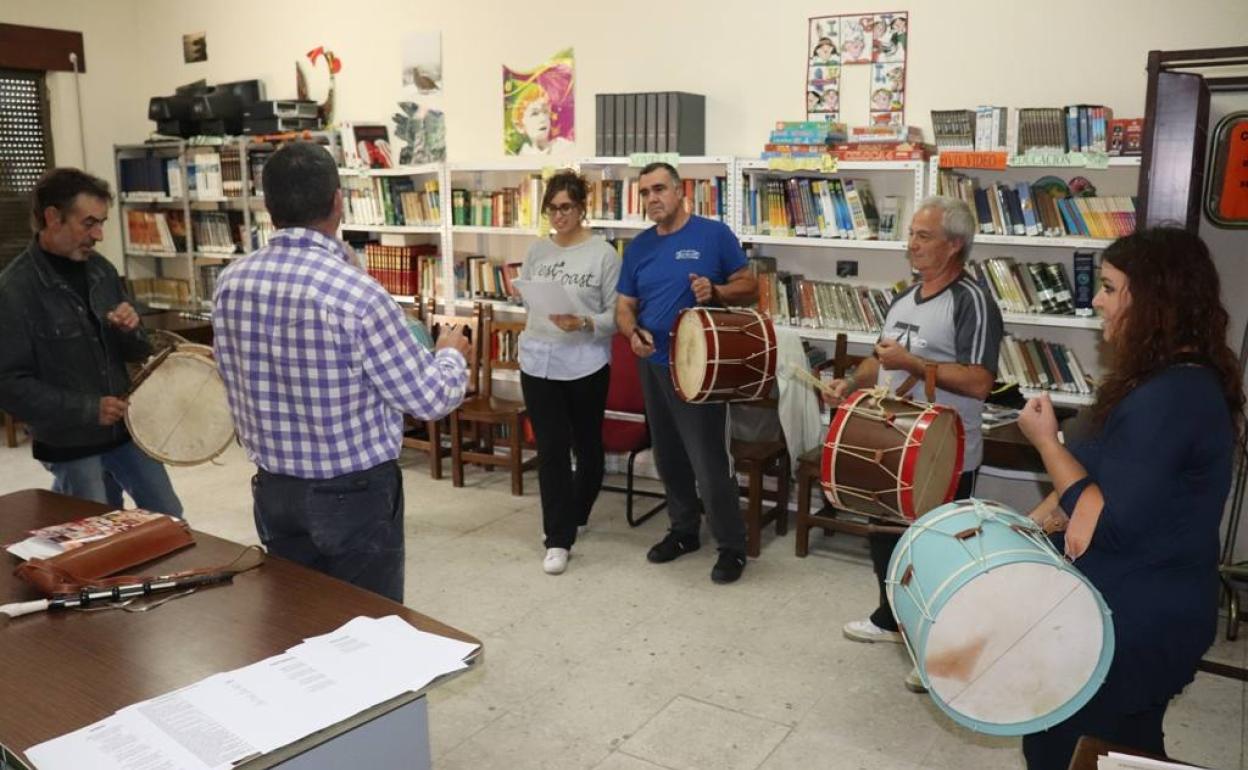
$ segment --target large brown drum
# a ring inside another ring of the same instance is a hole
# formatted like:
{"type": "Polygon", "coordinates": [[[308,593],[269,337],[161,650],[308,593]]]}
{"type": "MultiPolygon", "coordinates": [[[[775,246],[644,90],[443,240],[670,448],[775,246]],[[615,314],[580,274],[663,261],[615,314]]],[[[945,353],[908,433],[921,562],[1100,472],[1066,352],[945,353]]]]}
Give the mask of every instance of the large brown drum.
{"type": "Polygon", "coordinates": [[[825,442],[822,458],[822,484],[834,507],[905,525],[931,510],[954,499],[963,464],[964,436],[962,423],[954,408],[935,404],[923,404],[887,396],[883,391],[860,390],[843,401],[834,413],[825,442]]]}
{"type": "Polygon", "coordinates": [[[126,425],[136,445],[155,460],[172,465],[192,465],[212,460],[226,449],[235,435],[224,384],[216,368],[211,347],[186,343],[175,345],[153,358],[140,374],[129,396],[126,425]]]}
{"type": "Polygon", "coordinates": [[[748,308],[726,308],[693,307],[680,311],[670,337],[669,357],[671,376],[676,392],[684,401],[693,403],[759,400],[769,395],[775,379],[777,347],[775,330],[770,318],[748,308]]]}

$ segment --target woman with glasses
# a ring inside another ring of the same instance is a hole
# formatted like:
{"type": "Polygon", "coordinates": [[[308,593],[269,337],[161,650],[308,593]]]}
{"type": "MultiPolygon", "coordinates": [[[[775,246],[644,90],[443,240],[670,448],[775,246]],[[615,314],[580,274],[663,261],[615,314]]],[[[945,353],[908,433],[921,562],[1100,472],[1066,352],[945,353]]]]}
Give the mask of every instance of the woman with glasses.
{"type": "Polygon", "coordinates": [[[613,248],[586,226],[587,184],[579,174],[565,169],[548,179],[542,204],[553,233],[533,244],[524,262],[520,278],[531,281],[562,284],[577,312],[544,316],[530,310],[519,345],[522,391],[537,443],[546,553],[542,566],[549,575],[561,574],[565,569],[580,526],[585,526],[603,479],[602,425],[609,382],[610,341],[616,329],[614,314],[620,260],[613,248]],[[570,461],[570,451],[576,454],[575,472],[570,461]]]}

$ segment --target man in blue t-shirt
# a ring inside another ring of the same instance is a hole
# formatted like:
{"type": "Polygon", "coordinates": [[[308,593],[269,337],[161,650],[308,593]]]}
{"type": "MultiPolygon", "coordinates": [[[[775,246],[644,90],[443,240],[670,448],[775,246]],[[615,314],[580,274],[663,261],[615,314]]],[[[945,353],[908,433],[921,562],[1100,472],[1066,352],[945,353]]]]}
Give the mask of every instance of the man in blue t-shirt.
{"type": "Polygon", "coordinates": [[[639,369],[656,464],[665,487],[671,526],[665,538],[649,550],[647,557],[653,563],[666,563],[700,548],[700,512],[704,508],[720,554],[710,576],[715,583],[736,582],[744,568],[746,535],[726,444],[726,403],[690,404],[676,394],[669,371],[668,340],[679,311],[695,305],[748,305],[757,299],[757,284],[737,239],[725,224],[687,213],[679,173],[668,163],[653,163],[643,168],[638,181],[641,200],[655,226],[635,238],[625,251],[619,283],[616,315],[619,331],[630,339],[633,352],[640,358],[639,369]]]}

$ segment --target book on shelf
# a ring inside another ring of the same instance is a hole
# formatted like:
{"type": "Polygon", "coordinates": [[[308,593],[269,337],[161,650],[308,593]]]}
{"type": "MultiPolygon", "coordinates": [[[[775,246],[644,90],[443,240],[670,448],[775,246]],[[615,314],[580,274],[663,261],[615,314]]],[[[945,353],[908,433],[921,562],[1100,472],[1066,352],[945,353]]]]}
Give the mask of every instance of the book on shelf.
{"type": "Polygon", "coordinates": [[[1095,256],[1093,252],[1087,251],[1077,251],[1073,253],[1072,270],[1074,278],[1073,287],[1073,299],[1074,311],[1077,316],[1088,317],[1092,316],[1094,312],[1092,302],[1097,290],[1095,256]]]}
{"type": "Polygon", "coordinates": [[[1032,389],[1047,390],[1079,395],[1090,395],[1093,391],[1092,383],[1072,350],[1063,344],[1039,339],[1021,339],[1007,333],[1003,338],[999,355],[998,380],[1032,389]]]}
{"type": "Polygon", "coordinates": [[[973,149],[977,151],[1012,151],[1008,139],[1009,117],[1010,111],[1008,107],[980,106],[975,109],[975,133],[973,141],[973,149]]]}
{"type": "Polygon", "coordinates": [[[699,156],[705,153],[705,96],[682,92],[650,92],[619,94],[595,94],[596,123],[595,144],[596,155],[603,157],[627,156],[636,153],[677,153],[684,156],[699,156]]]}
{"type": "Polygon", "coordinates": [[[463,226],[506,227],[513,228],[538,229],[542,221],[541,203],[544,186],[540,175],[531,175],[520,185],[494,190],[471,190],[460,188],[452,188],[452,224],[463,226]]]}
{"type": "Polygon", "coordinates": [[[1107,130],[1108,134],[1106,152],[1112,156],[1142,156],[1143,148],[1144,118],[1132,118],[1130,119],[1114,119],[1108,120],[1107,130]]]}
{"type": "Polygon", "coordinates": [[[131,294],[138,301],[150,304],[154,303],[173,306],[189,304],[191,299],[190,284],[188,280],[173,278],[135,278],[130,281],[131,294]]]}
{"type": "Polygon", "coordinates": [[[968,260],[966,268],[976,280],[988,290],[1003,311],[1017,313],[1039,313],[1051,315],[1074,315],[1075,309],[1071,285],[1061,264],[1053,262],[1039,262],[1019,263],[1009,257],[996,257],[983,260],[968,260]]]}
{"type": "Polygon", "coordinates": [[[187,156],[187,188],[192,199],[217,199],[225,197],[221,158],[220,152],[214,151],[200,151],[191,153],[187,156]]]}
{"type": "Polygon", "coordinates": [[[228,255],[243,251],[243,246],[250,238],[244,238],[243,227],[244,222],[242,212],[234,211],[193,211],[191,217],[191,230],[194,241],[195,252],[228,255]]]}
{"type": "Polygon", "coordinates": [[[960,110],[931,110],[934,140],[938,151],[953,150],[975,150],[976,112],[972,110],[958,109],[960,110]]]}
{"type": "Polygon", "coordinates": [[[516,294],[512,283],[519,275],[522,263],[518,262],[504,263],[492,261],[487,255],[471,254],[462,256],[463,273],[462,296],[470,299],[509,300],[516,294]]]}
{"type": "Polygon", "coordinates": [[[392,294],[408,296],[421,296],[424,292],[421,285],[422,267],[421,260],[438,256],[438,247],[434,244],[386,245],[370,242],[364,246],[365,257],[368,273],[376,279],[386,291],[392,294]]]}
{"type": "Polygon", "coordinates": [[[169,254],[186,251],[186,226],[184,213],[180,210],[154,211],[126,209],[123,235],[127,251],[157,252],[169,254]]]}
{"type": "Polygon", "coordinates": [[[405,176],[387,177],[348,176],[342,179],[344,206],[343,224],[350,225],[385,226],[414,226],[435,227],[440,225],[441,219],[438,183],[433,179],[418,180],[405,176]]]}
{"type": "Polygon", "coordinates": [[[122,157],[118,159],[118,185],[123,198],[139,199],[161,197],[182,197],[184,190],[180,158],[176,157],[143,156],[141,157],[122,157]]]}
{"type": "Polygon", "coordinates": [[[813,329],[826,329],[844,331],[879,332],[894,295],[893,289],[854,285],[843,282],[811,280],[799,274],[778,270],[775,258],[768,256],[750,256],[749,266],[759,283],[758,309],[778,323],[813,329]]]}
{"type": "Polygon", "coordinates": [[[872,240],[878,239],[880,215],[869,182],[863,179],[788,177],[751,173],[742,180],[742,234],[775,237],[872,240]]]}
{"type": "Polygon", "coordinates": [[[997,404],[986,403],[983,410],[981,426],[984,431],[989,431],[1018,422],[1020,410],[1002,406],[997,404]]]}
{"type": "Polygon", "coordinates": [[[937,194],[962,199],[975,211],[980,234],[1028,237],[1057,237],[1066,236],[1087,237],[1110,240],[1134,232],[1136,225],[1136,200],[1131,196],[1073,196],[1059,192],[1050,186],[1040,186],[1027,182],[999,182],[983,185],[976,178],[948,169],[940,169],[937,174],[937,194]]]}

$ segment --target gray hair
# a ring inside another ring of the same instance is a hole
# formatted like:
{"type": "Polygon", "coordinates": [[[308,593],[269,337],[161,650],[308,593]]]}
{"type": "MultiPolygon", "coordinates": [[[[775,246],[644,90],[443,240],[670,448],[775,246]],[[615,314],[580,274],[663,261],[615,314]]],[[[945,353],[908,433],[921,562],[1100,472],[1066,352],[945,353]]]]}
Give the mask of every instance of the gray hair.
{"type": "Polygon", "coordinates": [[[978,220],[968,204],[960,199],[943,196],[929,196],[921,201],[915,213],[927,209],[935,209],[941,212],[941,226],[947,238],[961,241],[963,245],[958,256],[964,263],[971,251],[978,225],[978,220]]]}

